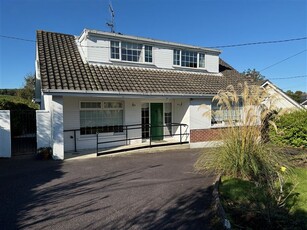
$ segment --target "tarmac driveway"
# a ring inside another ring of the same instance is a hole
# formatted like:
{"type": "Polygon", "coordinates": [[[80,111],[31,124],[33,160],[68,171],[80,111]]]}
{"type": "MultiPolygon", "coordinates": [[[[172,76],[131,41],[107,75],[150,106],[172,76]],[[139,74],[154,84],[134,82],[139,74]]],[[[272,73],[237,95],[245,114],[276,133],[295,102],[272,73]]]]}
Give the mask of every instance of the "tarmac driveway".
{"type": "Polygon", "coordinates": [[[199,154],[199,150],[186,149],[154,153],[140,153],[110,157],[68,161],[39,161],[31,159],[0,159],[0,229],[209,229],[211,193],[214,176],[210,175],[205,176],[194,173],[193,165],[199,154]]]}

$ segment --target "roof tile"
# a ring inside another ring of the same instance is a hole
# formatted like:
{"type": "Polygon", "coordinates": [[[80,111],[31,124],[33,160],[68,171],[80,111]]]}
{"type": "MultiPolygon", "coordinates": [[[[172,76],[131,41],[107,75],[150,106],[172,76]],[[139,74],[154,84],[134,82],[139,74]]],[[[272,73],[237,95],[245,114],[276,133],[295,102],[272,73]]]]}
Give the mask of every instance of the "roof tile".
{"type": "Polygon", "coordinates": [[[243,76],[237,71],[221,59],[219,65],[221,75],[214,75],[207,73],[187,71],[169,70],[150,68],[131,67],[107,65],[92,65],[83,63],[82,59],[77,47],[75,36],[57,33],[41,31],[37,31],[38,53],[42,90],[57,89],[100,91],[135,93],[139,93],[186,94],[193,94],[197,95],[212,94],[216,94],[219,90],[224,89],[230,84],[235,85],[239,82],[247,81],[251,80],[243,76]]]}

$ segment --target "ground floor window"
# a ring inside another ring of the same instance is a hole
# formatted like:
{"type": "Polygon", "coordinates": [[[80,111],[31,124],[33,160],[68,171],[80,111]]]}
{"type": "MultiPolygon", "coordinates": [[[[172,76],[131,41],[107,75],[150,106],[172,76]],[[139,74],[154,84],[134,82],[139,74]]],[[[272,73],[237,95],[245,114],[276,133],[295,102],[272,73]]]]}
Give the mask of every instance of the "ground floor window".
{"type": "Polygon", "coordinates": [[[148,139],[149,137],[149,103],[143,103],[142,106],[141,116],[142,122],[142,139],[148,139]]]}
{"type": "Polygon", "coordinates": [[[123,132],[123,102],[80,102],[80,134],[83,135],[96,134],[97,132],[102,133],[112,132],[116,133],[119,132],[123,132]]]}
{"type": "Polygon", "coordinates": [[[166,126],[165,128],[164,135],[168,136],[172,136],[172,104],[170,103],[165,103],[164,106],[164,116],[165,126],[166,126]]]}
{"type": "Polygon", "coordinates": [[[213,105],[212,103],[211,124],[214,125],[227,125],[239,122],[242,120],[242,115],[243,109],[242,105],[238,106],[228,110],[226,109],[220,109],[220,108],[215,102],[213,105]]]}

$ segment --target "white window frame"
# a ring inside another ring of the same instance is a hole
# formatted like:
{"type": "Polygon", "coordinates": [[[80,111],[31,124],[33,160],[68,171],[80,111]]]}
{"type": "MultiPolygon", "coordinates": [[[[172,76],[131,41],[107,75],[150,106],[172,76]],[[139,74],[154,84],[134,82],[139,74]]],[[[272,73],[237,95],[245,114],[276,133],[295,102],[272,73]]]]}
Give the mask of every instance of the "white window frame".
{"type": "Polygon", "coordinates": [[[197,69],[205,69],[206,67],[205,61],[204,63],[204,67],[200,67],[200,54],[203,54],[204,55],[204,59],[206,58],[206,54],[203,52],[197,52],[197,51],[177,49],[173,49],[173,66],[178,67],[184,68],[197,69]],[[193,52],[197,53],[197,67],[194,67],[182,66],[182,51],[191,52],[193,52]],[[179,51],[179,65],[176,65],[175,62],[175,58],[174,60],[175,55],[175,51],[179,51]]]}
{"type": "MultiPolygon", "coordinates": [[[[79,116],[81,111],[107,111],[122,110],[122,126],[124,126],[124,101],[80,101],[79,104],[79,116]],[[100,103],[100,108],[83,108],[81,107],[81,103],[85,103],[83,102],[88,103],[100,103]],[[105,103],[111,103],[109,102],[114,102],[121,103],[121,108],[105,108],[104,102],[105,103]]],[[[96,135],[94,134],[81,134],[81,117],[79,117],[80,131],[80,136],[82,137],[86,137],[96,135]]],[[[120,132],[102,132],[100,133],[107,134],[123,134],[124,131],[120,132]]]]}
{"type": "Polygon", "coordinates": [[[241,104],[238,110],[236,110],[233,109],[229,111],[231,111],[235,113],[237,113],[233,111],[237,111],[240,113],[238,114],[229,114],[230,112],[226,109],[221,109],[217,106],[213,106],[213,104],[211,104],[211,110],[214,111],[218,111],[222,113],[220,116],[222,117],[221,121],[220,121],[217,123],[213,123],[212,115],[210,118],[211,126],[212,127],[226,127],[231,125],[232,124],[228,124],[229,116],[231,116],[233,124],[238,125],[238,126],[241,125],[243,117],[244,110],[242,105],[241,104]],[[238,118],[240,119],[235,119],[238,118]],[[225,114],[226,112],[226,116],[225,114]]]}
{"type": "Polygon", "coordinates": [[[149,64],[154,64],[154,48],[152,45],[139,43],[132,42],[126,41],[111,40],[110,43],[110,60],[113,61],[118,61],[130,63],[134,63],[149,64]],[[134,61],[122,60],[122,42],[127,43],[133,44],[137,44],[142,46],[141,51],[140,58],[138,58],[142,60],[138,61],[134,61]],[[113,42],[118,42],[119,44],[119,58],[120,59],[112,58],[112,50],[111,43],[113,42]],[[145,46],[151,47],[152,50],[151,55],[151,62],[146,62],[145,59],[145,46]]]}

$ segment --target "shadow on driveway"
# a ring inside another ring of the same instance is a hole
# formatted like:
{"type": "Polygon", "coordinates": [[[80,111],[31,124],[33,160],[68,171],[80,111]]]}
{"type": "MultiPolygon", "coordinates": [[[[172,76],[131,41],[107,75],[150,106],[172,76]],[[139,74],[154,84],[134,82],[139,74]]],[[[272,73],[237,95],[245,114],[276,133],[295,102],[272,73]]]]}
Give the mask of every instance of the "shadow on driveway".
{"type": "Polygon", "coordinates": [[[5,226],[5,229],[134,229],[210,229],[210,222],[212,215],[211,210],[213,175],[199,175],[194,172],[193,165],[199,154],[196,150],[181,150],[157,153],[90,159],[86,160],[61,162],[57,161],[36,161],[31,159],[17,160],[8,160],[0,159],[0,179],[1,183],[0,192],[0,226],[5,226]]]}

